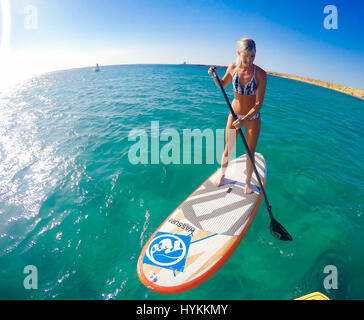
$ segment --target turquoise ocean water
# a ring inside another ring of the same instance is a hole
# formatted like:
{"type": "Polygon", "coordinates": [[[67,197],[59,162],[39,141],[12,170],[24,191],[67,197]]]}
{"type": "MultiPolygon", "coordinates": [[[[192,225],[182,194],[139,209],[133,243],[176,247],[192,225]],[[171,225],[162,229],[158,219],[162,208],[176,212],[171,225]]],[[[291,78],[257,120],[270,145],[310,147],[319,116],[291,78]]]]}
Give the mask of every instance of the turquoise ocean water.
{"type": "MultiPolygon", "coordinates": [[[[150,291],[140,283],[136,270],[137,260],[142,247],[162,221],[218,167],[217,157],[214,164],[207,164],[204,156],[202,164],[131,164],[127,156],[134,143],[127,138],[133,128],[150,131],[151,121],[159,121],[160,130],[171,128],[180,132],[184,129],[225,129],[228,110],[221,93],[207,73],[207,67],[152,65],[103,67],[101,73],[93,73],[89,68],[49,73],[26,81],[9,91],[0,93],[0,299],[291,299],[315,291],[321,291],[333,299],[364,299],[364,199],[364,134],[364,101],[324,88],[268,75],[267,91],[262,111],[262,130],[256,151],[264,155],[268,167],[267,194],[276,217],[292,234],[294,242],[286,243],[273,238],[269,232],[269,218],[263,201],[246,236],[231,258],[212,278],[193,290],[177,295],[167,296],[150,291]],[[24,289],[24,268],[29,264],[38,268],[38,290],[24,289]],[[338,269],[338,289],[326,290],[323,285],[326,275],[323,268],[332,264],[338,269]]],[[[237,156],[244,152],[242,141],[237,141],[237,156]]],[[[232,99],[232,85],[226,89],[232,99]]]]}

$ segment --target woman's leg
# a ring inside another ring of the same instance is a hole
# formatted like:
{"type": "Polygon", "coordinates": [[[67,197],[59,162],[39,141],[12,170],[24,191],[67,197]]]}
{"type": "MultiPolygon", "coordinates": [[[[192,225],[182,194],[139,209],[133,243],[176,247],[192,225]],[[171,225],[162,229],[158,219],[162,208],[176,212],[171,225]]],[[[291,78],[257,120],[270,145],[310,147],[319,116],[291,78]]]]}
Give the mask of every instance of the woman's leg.
{"type": "Polygon", "coordinates": [[[225,136],[225,143],[226,143],[224,151],[222,155],[221,162],[221,173],[217,178],[214,183],[217,187],[220,186],[224,178],[226,170],[227,169],[230,158],[235,146],[236,138],[238,131],[232,126],[233,120],[234,122],[233,118],[230,114],[227,121],[225,136]]]}
{"type": "MultiPolygon", "coordinates": [[[[247,143],[253,159],[255,162],[255,150],[259,136],[261,127],[261,121],[260,117],[258,118],[253,120],[249,120],[246,122],[245,129],[245,134],[247,143]]],[[[246,175],[246,184],[244,192],[246,194],[250,194],[252,191],[251,182],[251,178],[253,173],[253,169],[252,164],[246,151],[247,162],[246,175]]]]}

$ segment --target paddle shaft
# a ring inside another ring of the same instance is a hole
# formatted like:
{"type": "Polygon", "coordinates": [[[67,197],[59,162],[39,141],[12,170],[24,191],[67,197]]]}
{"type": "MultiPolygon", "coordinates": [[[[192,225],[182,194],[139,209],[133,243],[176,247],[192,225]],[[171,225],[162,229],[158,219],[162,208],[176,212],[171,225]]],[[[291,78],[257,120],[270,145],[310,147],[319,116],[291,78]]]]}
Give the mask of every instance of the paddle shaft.
{"type": "MultiPolygon", "coordinates": [[[[239,129],[239,133],[242,139],[246,149],[246,151],[252,164],[252,166],[256,176],[261,189],[264,196],[269,215],[270,215],[271,219],[274,219],[271,211],[271,207],[269,203],[263,186],[257,170],[255,164],[255,162],[249,148],[243,133],[241,129],[239,129]]],[[[212,71],[217,81],[226,101],[234,120],[237,120],[238,118],[234,111],[232,107],[225,91],[216,72],[216,68],[212,68],[212,71]]]]}

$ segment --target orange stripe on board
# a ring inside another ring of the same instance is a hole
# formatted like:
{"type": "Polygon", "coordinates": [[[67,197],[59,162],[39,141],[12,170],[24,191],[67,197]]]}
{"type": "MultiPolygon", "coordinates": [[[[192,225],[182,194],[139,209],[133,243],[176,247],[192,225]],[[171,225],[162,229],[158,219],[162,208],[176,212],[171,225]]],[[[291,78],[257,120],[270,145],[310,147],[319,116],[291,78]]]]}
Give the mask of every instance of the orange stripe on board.
{"type": "Polygon", "coordinates": [[[183,220],[185,219],[185,217],[181,211],[182,210],[178,210],[178,211],[175,217],[173,218],[176,220],[180,220],[178,221],[183,220]]]}

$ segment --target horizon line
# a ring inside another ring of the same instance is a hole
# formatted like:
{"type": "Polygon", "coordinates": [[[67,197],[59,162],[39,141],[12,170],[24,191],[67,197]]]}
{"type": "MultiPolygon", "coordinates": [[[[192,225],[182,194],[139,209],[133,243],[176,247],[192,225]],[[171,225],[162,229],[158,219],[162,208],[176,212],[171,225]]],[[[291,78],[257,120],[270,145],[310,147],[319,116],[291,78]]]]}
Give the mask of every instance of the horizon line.
{"type": "MultiPolygon", "coordinates": [[[[359,99],[364,100],[364,90],[356,88],[330,82],[317,79],[310,78],[304,77],[298,75],[284,74],[279,72],[273,71],[265,71],[268,75],[291,79],[292,80],[303,82],[323,87],[346,94],[359,99]]],[[[229,67],[225,65],[208,64],[188,63],[126,63],[124,64],[111,64],[99,65],[100,69],[103,67],[130,66],[147,66],[151,65],[172,66],[196,66],[209,67],[213,66],[223,68],[229,67]]],[[[26,77],[29,79],[47,74],[59,72],[75,70],[92,68],[96,65],[90,65],[92,66],[75,67],[42,72],[26,77]]]]}

